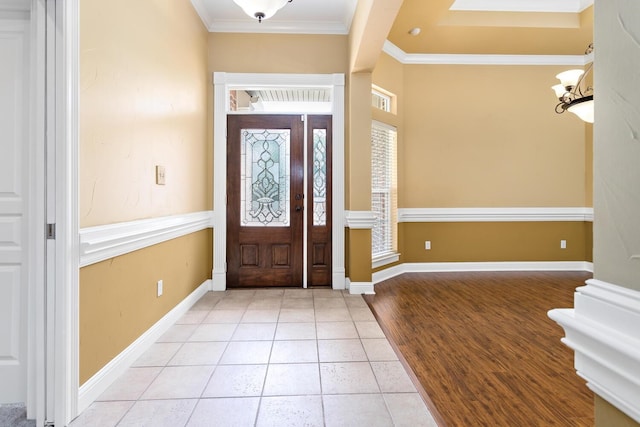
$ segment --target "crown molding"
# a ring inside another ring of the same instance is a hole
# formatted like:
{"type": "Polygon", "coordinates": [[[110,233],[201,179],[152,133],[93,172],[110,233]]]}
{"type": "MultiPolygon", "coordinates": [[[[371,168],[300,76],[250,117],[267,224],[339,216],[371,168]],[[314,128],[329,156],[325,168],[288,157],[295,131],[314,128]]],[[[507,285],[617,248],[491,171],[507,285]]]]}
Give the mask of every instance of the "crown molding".
{"type": "Polygon", "coordinates": [[[280,21],[272,18],[261,23],[232,20],[227,20],[213,19],[205,23],[209,32],[217,33],[231,33],[290,34],[315,34],[338,35],[347,35],[350,29],[342,22],[316,22],[280,21]]]}
{"type": "Polygon", "coordinates": [[[500,12],[527,12],[550,13],[580,13],[592,5],[594,0],[522,0],[515,2],[512,0],[455,0],[449,10],[456,11],[500,12]]]}
{"type": "Polygon", "coordinates": [[[508,55],[486,54],[408,54],[388,40],[384,42],[383,51],[398,61],[403,64],[416,65],[507,65],[534,66],[584,66],[589,62],[587,55],[508,55]]]}
{"type": "Polygon", "coordinates": [[[585,379],[590,389],[636,421],[640,422],[640,339],[640,330],[637,326],[640,322],[640,292],[603,281],[593,279],[587,281],[585,286],[576,289],[574,309],[553,309],[547,314],[565,330],[565,336],[561,341],[575,351],[575,368],[578,375],[585,379]]]}
{"type": "Polygon", "coordinates": [[[404,208],[398,209],[398,222],[515,222],[543,222],[556,221],[569,222],[577,221],[593,222],[593,208],[586,207],[522,208],[499,208],[404,208]]]}

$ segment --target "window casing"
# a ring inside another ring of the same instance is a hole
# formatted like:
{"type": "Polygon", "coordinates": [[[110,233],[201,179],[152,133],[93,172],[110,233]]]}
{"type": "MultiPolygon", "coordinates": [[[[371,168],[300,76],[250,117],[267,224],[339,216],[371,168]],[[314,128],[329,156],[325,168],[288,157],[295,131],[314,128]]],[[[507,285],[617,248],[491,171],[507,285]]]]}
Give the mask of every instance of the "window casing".
{"type": "Polygon", "coordinates": [[[372,165],[371,169],[372,185],[372,211],[377,218],[372,231],[372,256],[375,267],[376,261],[383,261],[380,265],[397,260],[397,160],[396,156],[397,146],[397,132],[396,128],[380,122],[372,121],[371,143],[372,165]]]}

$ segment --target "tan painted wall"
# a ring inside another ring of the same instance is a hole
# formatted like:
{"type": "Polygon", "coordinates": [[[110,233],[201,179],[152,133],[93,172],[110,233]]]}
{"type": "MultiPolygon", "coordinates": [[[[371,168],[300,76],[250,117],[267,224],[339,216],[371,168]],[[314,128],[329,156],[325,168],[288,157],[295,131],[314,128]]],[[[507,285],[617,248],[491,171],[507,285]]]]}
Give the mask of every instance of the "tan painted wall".
{"type": "Polygon", "coordinates": [[[212,234],[210,229],[189,235],[82,268],[80,272],[80,384],[84,383],[173,308],[210,277],[212,265],[212,234]],[[162,297],[157,297],[157,280],[163,280],[164,291],[162,297]]]}
{"type": "Polygon", "coordinates": [[[229,33],[210,33],[208,37],[209,61],[209,71],[255,73],[346,73],[348,68],[347,43],[347,36],[337,35],[263,34],[229,33]]]}
{"type": "Polygon", "coordinates": [[[83,227],[211,209],[209,202],[210,185],[207,179],[207,94],[210,80],[207,70],[207,32],[189,2],[150,0],[131,1],[125,0],[104,1],[83,0],[81,9],[80,75],[80,222],[83,227]],[[165,165],[167,181],[165,186],[155,185],[155,165],[165,165]]]}
{"type": "Polygon", "coordinates": [[[405,67],[403,156],[399,159],[399,168],[404,173],[398,206],[406,208],[445,207],[585,207],[585,147],[584,124],[578,118],[554,114],[554,97],[550,87],[556,80],[554,76],[567,67],[412,65],[405,67]]]}
{"type": "Polygon", "coordinates": [[[602,427],[640,427],[640,423],[635,422],[635,421],[622,412],[605,400],[597,395],[595,395],[595,426],[602,427]]]}
{"type": "Polygon", "coordinates": [[[401,262],[410,263],[437,262],[481,262],[556,261],[591,261],[591,252],[587,242],[590,238],[590,224],[582,222],[474,222],[469,223],[399,223],[401,262]],[[560,249],[560,240],[567,240],[567,249],[560,249]],[[424,241],[431,241],[431,250],[424,250],[424,241]]]}
{"type": "MultiPolygon", "coordinates": [[[[86,227],[211,209],[211,180],[207,178],[211,148],[207,138],[209,83],[207,64],[207,32],[189,2],[152,0],[103,2],[95,0],[83,0],[81,9],[80,102],[80,227],[86,227]],[[155,164],[166,167],[166,186],[155,185],[155,164]]],[[[80,377],[82,384],[212,275],[212,230],[206,230],[80,269],[80,377]],[[156,281],[164,279],[164,296],[156,299],[156,281]]]]}

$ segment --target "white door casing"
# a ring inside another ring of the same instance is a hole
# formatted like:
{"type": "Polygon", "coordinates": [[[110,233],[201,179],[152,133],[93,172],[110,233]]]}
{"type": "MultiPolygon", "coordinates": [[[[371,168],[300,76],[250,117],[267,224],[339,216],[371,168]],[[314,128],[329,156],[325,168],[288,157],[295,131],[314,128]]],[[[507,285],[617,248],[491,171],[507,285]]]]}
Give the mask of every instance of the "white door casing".
{"type": "Polygon", "coordinates": [[[293,87],[328,87],[332,89],[332,126],[333,130],[332,141],[332,180],[333,184],[332,209],[332,289],[345,289],[344,232],[344,182],[345,176],[344,143],[344,99],[345,79],[344,74],[261,74],[213,72],[214,92],[214,196],[214,253],[212,279],[214,291],[226,290],[226,180],[227,172],[226,121],[230,87],[272,87],[276,88],[293,87]]]}

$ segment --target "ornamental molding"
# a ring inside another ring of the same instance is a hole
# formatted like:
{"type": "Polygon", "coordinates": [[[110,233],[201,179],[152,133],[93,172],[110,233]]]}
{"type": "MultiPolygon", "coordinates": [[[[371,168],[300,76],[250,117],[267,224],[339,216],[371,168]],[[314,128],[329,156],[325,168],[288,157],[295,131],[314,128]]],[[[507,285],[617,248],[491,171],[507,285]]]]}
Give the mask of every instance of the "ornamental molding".
{"type": "Polygon", "coordinates": [[[119,256],[154,245],[200,231],[213,226],[214,211],[203,211],[201,212],[146,219],[85,228],[80,230],[80,267],[82,267],[119,256]]]}
{"type": "Polygon", "coordinates": [[[521,222],[578,221],[593,222],[593,208],[587,207],[527,208],[518,208],[500,207],[498,208],[404,208],[398,209],[398,222],[521,222]]]}
{"type": "Polygon", "coordinates": [[[372,229],[376,222],[377,218],[375,214],[371,211],[345,211],[345,227],[352,229],[372,229]]]}
{"type": "Polygon", "coordinates": [[[590,389],[636,421],[640,422],[640,336],[640,292],[595,279],[586,281],[586,286],[577,288],[574,301],[575,309],[555,309],[547,314],[565,330],[565,336],[561,341],[575,351],[575,368],[578,375],[585,379],[590,389]]]}

